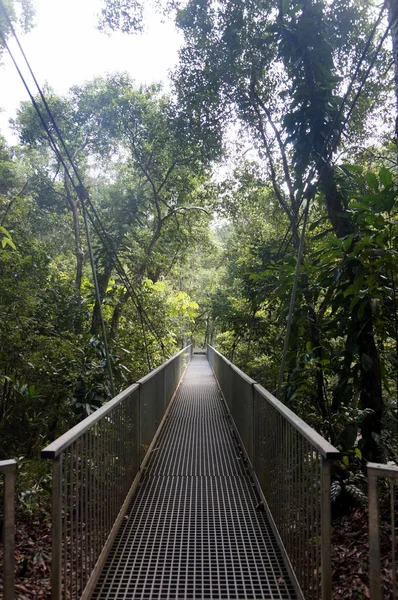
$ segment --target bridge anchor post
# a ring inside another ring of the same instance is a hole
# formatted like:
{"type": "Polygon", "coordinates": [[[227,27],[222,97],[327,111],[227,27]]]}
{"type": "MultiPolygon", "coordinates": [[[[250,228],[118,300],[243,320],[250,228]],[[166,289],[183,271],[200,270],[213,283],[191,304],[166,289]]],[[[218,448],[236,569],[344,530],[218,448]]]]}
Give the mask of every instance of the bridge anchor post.
{"type": "Polygon", "coordinates": [[[330,600],[332,591],[331,549],[331,502],[330,497],[331,475],[331,465],[330,460],[322,456],[321,459],[321,578],[322,600],[330,600]]]}

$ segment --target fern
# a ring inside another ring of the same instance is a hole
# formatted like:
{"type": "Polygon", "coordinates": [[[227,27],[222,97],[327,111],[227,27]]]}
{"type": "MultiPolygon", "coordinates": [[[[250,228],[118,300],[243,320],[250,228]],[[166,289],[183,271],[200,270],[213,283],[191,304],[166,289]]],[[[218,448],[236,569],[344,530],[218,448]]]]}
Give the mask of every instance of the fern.
{"type": "Polygon", "coordinates": [[[333,482],[332,483],[330,489],[330,494],[331,502],[335,502],[338,498],[340,496],[341,490],[342,489],[339,481],[337,480],[333,482]]]}
{"type": "Polygon", "coordinates": [[[356,503],[362,506],[366,504],[367,504],[367,499],[368,501],[366,494],[355,485],[353,484],[348,484],[344,487],[347,492],[356,503]]]}

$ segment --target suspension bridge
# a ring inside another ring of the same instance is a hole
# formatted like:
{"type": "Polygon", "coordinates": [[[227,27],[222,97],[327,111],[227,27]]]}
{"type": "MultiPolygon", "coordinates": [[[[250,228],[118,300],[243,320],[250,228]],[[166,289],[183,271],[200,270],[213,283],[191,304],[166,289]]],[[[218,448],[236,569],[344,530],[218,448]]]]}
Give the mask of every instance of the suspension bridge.
{"type": "MultiPolygon", "coordinates": [[[[247,376],[212,347],[194,353],[191,345],[138,381],[44,449],[43,458],[52,460],[52,531],[51,600],[301,600],[332,600],[330,487],[332,461],[341,457],[337,450],[259,384],[247,376]]],[[[369,555],[371,600],[382,600],[380,544],[379,478],[391,483],[392,566],[395,562],[394,486],[398,478],[398,467],[368,463],[369,489],[369,555]]],[[[16,460],[0,461],[0,474],[4,476],[3,571],[3,599],[14,600],[14,479],[16,460]]],[[[395,578],[391,598],[397,598],[395,578]]]]}
{"type": "Polygon", "coordinates": [[[53,462],[52,600],[79,598],[131,600],[180,599],[327,599],[331,597],[330,536],[330,463],[339,455],[338,451],[264,389],[209,346],[206,352],[195,353],[188,347],[166,363],[130,387],[45,449],[41,454],[53,462]]]}

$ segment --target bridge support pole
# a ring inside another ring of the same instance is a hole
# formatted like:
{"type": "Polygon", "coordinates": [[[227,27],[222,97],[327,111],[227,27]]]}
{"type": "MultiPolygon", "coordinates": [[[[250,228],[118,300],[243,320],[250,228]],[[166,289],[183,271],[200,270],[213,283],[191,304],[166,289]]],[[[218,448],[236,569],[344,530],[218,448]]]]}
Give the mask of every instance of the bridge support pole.
{"type": "Polygon", "coordinates": [[[321,574],[322,600],[331,600],[332,584],[331,553],[331,502],[330,497],[331,475],[331,465],[330,460],[321,457],[321,574]]]}
{"type": "Polygon", "coordinates": [[[378,487],[378,473],[371,469],[368,462],[368,491],[369,513],[369,552],[370,574],[370,596],[372,600],[381,600],[380,554],[380,536],[379,521],[380,517],[379,512],[378,487]]]}
{"type": "Polygon", "coordinates": [[[1,461],[0,470],[4,475],[4,525],[3,523],[4,573],[3,581],[4,589],[4,600],[15,600],[15,594],[14,588],[15,582],[15,487],[15,482],[16,460],[1,461]]]}
{"type": "Polygon", "coordinates": [[[52,564],[51,571],[52,591],[51,600],[61,600],[62,596],[62,454],[54,459],[52,469],[52,564]]]}

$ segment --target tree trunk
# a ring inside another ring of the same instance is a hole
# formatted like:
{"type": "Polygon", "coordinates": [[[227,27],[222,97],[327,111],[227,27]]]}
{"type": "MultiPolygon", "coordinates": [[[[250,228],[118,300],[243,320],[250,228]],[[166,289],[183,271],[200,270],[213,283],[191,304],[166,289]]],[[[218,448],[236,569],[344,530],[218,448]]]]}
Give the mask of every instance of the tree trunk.
{"type": "MultiPolygon", "coordinates": [[[[352,378],[352,365],[354,354],[358,351],[360,362],[360,404],[363,409],[369,408],[375,412],[367,417],[362,427],[362,441],[361,446],[363,454],[368,460],[378,460],[380,457],[377,444],[374,438],[374,433],[379,435],[381,430],[381,419],[383,408],[381,367],[380,360],[374,337],[372,309],[369,299],[363,308],[363,315],[358,314],[358,304],[352,311],[350,317],[350,328],[346,340],[343,367],[338,383],[334,391],[332,409],[336,411],[351,399],[349,382],[352,378]]],[[[355,233],[355,229],[344,206],[344,199],[337,186],[332,165],[321,165],[319,169],[320,183],[325,197],[325,201],[331,223],[336,234],[339,238],[355,233]]],[[[346,274],[348,285],[353,284],[359,262],[350,260],[346,266],[346,274]]]]}
{"type": "Polygon", "coordinates": [[[303,275],[303,295],[306,302],[307,314],[309,329],[309,336],[316,361],[316,369],[314,374],[315,380],[314,401],[319,413],[325,421],[329,416],[329,412],[324,393],[324,378],[323,369],[321,363],[323,356],[322,346],[316,312],[314,308],[315,304],[315,300],[311,295],[308,285],[308,279],[307,275],[303,275]]]}
{"type": "Polygon", "coordinates": [[[395,74],[394,81],[395,91],[397,110],[397,114],[395,124],[395,141],[398,148],[398,0],[387,0],[386,3],[388,10],[388,15],[391,33],[393,53],[395,69],[395,74]]]}
{"type": "Polygon", "coordinates": [[[382,388],[382,377],[378,351],[375,342],[373,332],[373,319],[372,310],[369,302],[365,309],[364,316],[360,319],[358,324],[361,328],[358,337],[359,352],[361,360],[360,402],[363,409],[369,408],[375,411],[365,418],[361,425],[361,431],[362,435],[361,448],[363,454],[368,460],[376,462],[385,461],[376,439],[374,435],[375,433],[378,437],[381,433],[381,422],[383,411],[382,388]]]}
{"type": "Polygon", "coordinates": [[[74,284],[78,306],[77,317],[75,321],[74,328],[77,333],[81,332],[82,326],[81,303],[81,287],[84,256],[84,251],[81,242],[79,216],[77,202],[71,191],[69,183],[65,174],[64,184],[67,197],[72,212],[74,233],[75,245],[76,266],[75,277],[75,284],[74,284]]]}
{"type": "MultiPolygon", "coordinates": [[[[102,299],[106,292],[112,273],[112,266],[111,262],[108,262],[103,273],[97,274],[98,285],[101,299],[102,299]]],[[[94,306],[90,331],[92,335],[98,335],[101,325],[101,312],[99,304],[96,298],[94,306]]]]}
{"type": "Polygon", "coordinates": [[[337,237],[341,238],[351,234],[354,232],[354,228],[346,208],[344,198],[337,187],[333,167],[328,163],[321,162],[318,166],[318,175],[319,173],[321,187],[325,197],[325,202],[329,218],[337,237]]]}
{"type": "Polygon", "coordinates": [[[123,295],[116,305],[113,312],[111,321],[110,334],[110,340],[112,343],[115,339],[119,323],[123,308],[126,303],[131,296],[130,290],[127,290],[123,295]]]}

